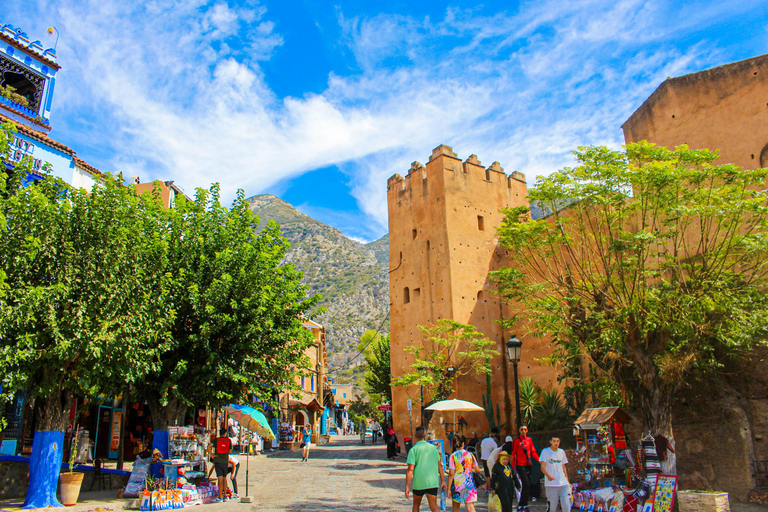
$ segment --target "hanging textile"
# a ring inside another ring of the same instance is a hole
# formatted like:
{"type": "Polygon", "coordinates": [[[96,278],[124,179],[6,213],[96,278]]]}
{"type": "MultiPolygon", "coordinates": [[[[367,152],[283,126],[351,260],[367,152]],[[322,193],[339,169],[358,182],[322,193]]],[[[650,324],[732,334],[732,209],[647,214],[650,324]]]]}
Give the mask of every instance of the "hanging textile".
{"type": "Polygon", "coordinates": [[[641,443],[644,456],[645,464],[646,481],[653,492],[656,480],[656,475],[661,473],[661,466],[656,449],[655,439],[652,436],[648,435],[642,439],[641,443]]]}
{"type": "Polygon", "coordinates": [[[615,447],[620,450],[626,449],[627,445],[625,436],[624,431],[623,424],[619,423],[615,423],[613,427],[614,433],[615,447]]]}

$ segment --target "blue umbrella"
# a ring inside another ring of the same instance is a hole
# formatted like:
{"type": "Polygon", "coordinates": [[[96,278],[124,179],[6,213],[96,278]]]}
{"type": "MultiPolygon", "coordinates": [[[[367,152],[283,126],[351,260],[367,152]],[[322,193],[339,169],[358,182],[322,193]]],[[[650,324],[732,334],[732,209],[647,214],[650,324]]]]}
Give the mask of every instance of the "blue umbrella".
{"type": "MultiPolygon", "coordinates": [[[[241,426],[256,433],[266,439],[275,439],[276,437],[263,413],[249,406],[232,404],[223,407],[229,417],[239,422],[241,426]]],[[[248,455],[246,469],[246,498],[248,495],[249,465],[249,457],[248,455]]]]}
{"type": "Polygon", "coordinates": [[[228,415],[239,422],[243,427],[256,433],[266,439],[276,439],[275,435],[270,427],[269,422],[263,413],[249,406],[231,404],[224,408],[228,415]]]}

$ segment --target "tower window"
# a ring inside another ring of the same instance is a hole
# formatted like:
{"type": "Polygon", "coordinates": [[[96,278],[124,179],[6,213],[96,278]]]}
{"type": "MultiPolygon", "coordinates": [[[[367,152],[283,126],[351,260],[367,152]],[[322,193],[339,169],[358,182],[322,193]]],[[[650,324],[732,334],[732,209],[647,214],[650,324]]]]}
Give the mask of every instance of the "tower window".
{"type": "Polygon", "coordinates": [[[491,181],[491,173],[490,169],[485,169],[485,178],[487,181],[491,181]]]}
{"type": "Polygon", "coordinates": [[[403,297],[403,302],[404,304],[408,304],[410,301],[410,292],[408,287],[406,287],[404,288],[403,297]]]}
{"type": "Polygon", "coordinates": [[[412,238],[415,239],[417,238],[417,229],[413,229],[412,232],[412,238]]]}
{"type": "Polygon", "coordinates": [[[414,299],[418,299],[420,296],[420,288],[414,288],[413,293],[413,297],[414,299]]]}
{"type": "Polygon", "coordinates": [[[478,225],[478,229],[481,231],[484,231],[484,217],[478,215],[477,218],[478,225]]]}

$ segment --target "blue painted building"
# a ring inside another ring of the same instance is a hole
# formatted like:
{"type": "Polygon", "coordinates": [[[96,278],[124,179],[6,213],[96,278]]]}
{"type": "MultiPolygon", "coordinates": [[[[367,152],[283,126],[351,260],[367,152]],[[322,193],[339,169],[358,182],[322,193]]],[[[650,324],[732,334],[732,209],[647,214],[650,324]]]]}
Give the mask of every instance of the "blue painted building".
{"type": "MultiPolygon", "coordinates": [[[[10,156],[12,161],[18,161],[26,157],[32,158],[33,173],[25,179],[30,183],[43,178],[42,169],[48,163],[53,174],[72,186],[90,190],[103,173],[77,157],[75,151],[50,137],[51,125],[49,120],[57,74],[60,70],[54,49],[45,49],[39,40],[32,41],[23,30],[0,23],[0,123],[12,123],[17,131],[11,143],[10,156]]],[[[33,432],[32,411],[21,393],[10,402],[0,405],[0,412],[9,424],[1,434],[0,455],[14,455],[31,449],[33,432]]],[[[12,171],[14,162],[6,163],[6,171],[12,171]]]]}
{"type": "MultiPolygon", "coordinates": [[[[77,157],[75,151],[49,136],[51,130],[50,117],[56,80],[60,67],[56,60],[55,49],[44,49],[40,40],[33,41],[22,29],[0,24],[0,123],[11,122],[16,126],[17,133],[11,146],[11,160],[18,161],[25,157],[32,157],[33,169],[40,171],[46,163],[50,164],[53,175],[76,187],[90,189],[103,173],[77,157]]],[[[31,181],[42,178],[42,174],[35,173],[27,179],[31,181]]]]}

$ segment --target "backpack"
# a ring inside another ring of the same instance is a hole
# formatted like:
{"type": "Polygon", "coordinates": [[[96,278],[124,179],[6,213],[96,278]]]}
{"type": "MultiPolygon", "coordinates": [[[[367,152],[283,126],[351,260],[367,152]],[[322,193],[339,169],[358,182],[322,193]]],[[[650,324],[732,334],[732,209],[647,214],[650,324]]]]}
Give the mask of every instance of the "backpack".
{"type": "Polygon", "coordinates": [[[231,440],[226,437],[220,437],[216,439],[216,454],[229,454],[231,450],[231,440]]]}

